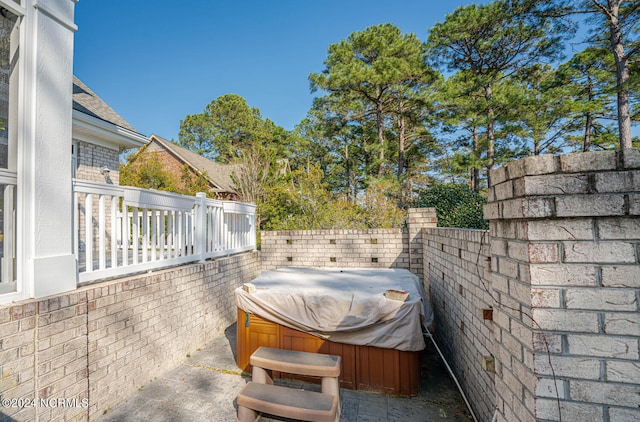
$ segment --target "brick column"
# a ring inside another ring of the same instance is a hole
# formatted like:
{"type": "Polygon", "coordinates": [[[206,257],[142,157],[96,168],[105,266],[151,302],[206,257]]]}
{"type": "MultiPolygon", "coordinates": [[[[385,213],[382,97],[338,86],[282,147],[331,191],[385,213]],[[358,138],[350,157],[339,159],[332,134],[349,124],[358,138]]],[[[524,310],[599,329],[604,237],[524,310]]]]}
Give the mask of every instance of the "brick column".
{"type": "Polygon", "coordinates": [[[409,236],[408,238],[409,262],[409,269],[423,281],[423,275],[424,275],[422,231],[423,228],[433,228],[437,227],[436,208],[409,208],[407,216],[407,224],[409,236]]]}
{"type": "Polygon", "coordinates": [[[499,421],[570,421],[579,420],[612,421],[640,420],[640,366],[639,362],[640,316],[638,302],[640,295],[640,150],[632,149],[622,154],[614,151],[531,157],[513,162],[492,172],[488,204],[485,208],[485,216],[490,222],[492,287],[497,303],[494,313],[496,348],[496,386],[499,421]]]}

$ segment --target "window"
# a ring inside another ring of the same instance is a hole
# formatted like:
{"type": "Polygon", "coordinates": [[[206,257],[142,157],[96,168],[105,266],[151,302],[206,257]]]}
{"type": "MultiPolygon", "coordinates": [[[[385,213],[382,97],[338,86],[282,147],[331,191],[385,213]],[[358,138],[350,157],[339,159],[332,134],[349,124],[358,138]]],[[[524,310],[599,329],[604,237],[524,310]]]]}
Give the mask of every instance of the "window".
{"type": "Polygon", "coordinates": [[[0,1],[0,294],[16,292],[16,203],[17,179],[16,172],[17,162],[18,92],[18,81],[20,64],[19,55],[20,26],[21,18],[18,13],[20,9],[14,5],[21,3],[15,1],[0,1]]]}
{"type": "Polygon", "coordinates": [[[15,170],[15,145],[10,145],[10,135],[16,135],[13,133],[17,120],[15,114],[17,107],[17,101],[10,101],[16,97],[17,91],[18,58],[19,20],[17,16],[5,8],[0,5],[0,168],[15,170]]]}

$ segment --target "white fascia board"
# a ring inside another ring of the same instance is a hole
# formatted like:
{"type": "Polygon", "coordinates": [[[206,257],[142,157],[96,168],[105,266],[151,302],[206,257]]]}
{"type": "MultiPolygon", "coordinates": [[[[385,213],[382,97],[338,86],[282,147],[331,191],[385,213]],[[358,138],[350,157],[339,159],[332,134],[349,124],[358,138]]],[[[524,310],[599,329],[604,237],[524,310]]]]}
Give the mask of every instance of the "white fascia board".
{"type": "Polygon", "coordinates": [[[126,149],[131,148],[138,148],[149,143],[149,138],[134,131],[119,126],[76,110],[73,110],[73,138],[117,149],[121,147],[126,149]]]}

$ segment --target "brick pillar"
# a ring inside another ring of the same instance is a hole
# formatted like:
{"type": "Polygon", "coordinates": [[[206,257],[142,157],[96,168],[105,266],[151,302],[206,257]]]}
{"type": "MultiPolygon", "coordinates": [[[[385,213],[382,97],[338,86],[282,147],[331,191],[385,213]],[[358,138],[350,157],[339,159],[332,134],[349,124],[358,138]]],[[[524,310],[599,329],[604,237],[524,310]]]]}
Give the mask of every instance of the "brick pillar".
{"type": "Polygon", "coordinates": [[[530,157],[513,162],[492,172],[488,204],[485,208],[485,216],[490,222],[492,287],[497,303],[494,313],[496,348],[496,384],[498,421],[575,421],[579,420],[610,421],[640,420],[640,316],[638,302],[640,293],[640,150],[632,149],[623,154],[613,151],[530,157]]]}
{"type": "Polygon", "coordinates": [[[415,274],[423,281],[423,255],[422,228],[433,228],[437,227],[436,208],[409,208],[407,216],[408,238],[409,243],[408,247],[409,253],[409,270],[415,274]]]}

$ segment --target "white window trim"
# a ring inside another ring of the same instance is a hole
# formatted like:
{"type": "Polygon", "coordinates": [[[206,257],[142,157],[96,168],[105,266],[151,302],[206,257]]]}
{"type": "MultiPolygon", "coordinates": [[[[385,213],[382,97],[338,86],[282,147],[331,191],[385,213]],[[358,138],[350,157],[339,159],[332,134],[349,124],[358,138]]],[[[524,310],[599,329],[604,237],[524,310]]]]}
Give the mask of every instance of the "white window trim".
{"type": "Polygon", "coordinates": [[[72,142],[72,177],[74,180],[77,176],[78,164],[78,151],[79,145],[78,141],[74,140],[72,142]]]}
{"type": "Polygon", "coordinates": [[[0,6],[5,8],[14,14],[20,17],[22,17],[26,15],[26,9],[21,5],[20,5],[13,1],[4,0],[0,0],[0,6]]]}
{"type": "Polygon", "coordinates": [[[20,50],[17,64],[18,72],[17,77],[16,98],[9,100],[17,102],[14,109],[17,113],[15,126],[12,130],[16,132],[14,148],[19,152],[13,157],[9,156],[8,169],[0,170],[0,180],[16,185],[15,201],[14,205],[16,212],[15,224],[11,233],[13,244],[9,246],[14,254],[17,263],[15,273],[12,273],[14,281],[1,281],[5,285],[1,291],[11,288],[10,292],[0,294],[0,303],[8,303],[25,299],[30,297],[30,291],[23,281],[21,264],[19,265],[21,254],[21,220],[19,216],[21,189],[20,179],[17,170],[20,164],[11,160],[19,160],[20,154],[20,142],[26,133],[25,124],[25,59],[26,19],[26,9],[13,1],[0,0],[0,6],[17,16],[19,24],[19,35],[18,46],[20,50]]]}

